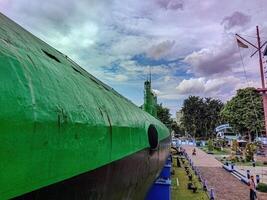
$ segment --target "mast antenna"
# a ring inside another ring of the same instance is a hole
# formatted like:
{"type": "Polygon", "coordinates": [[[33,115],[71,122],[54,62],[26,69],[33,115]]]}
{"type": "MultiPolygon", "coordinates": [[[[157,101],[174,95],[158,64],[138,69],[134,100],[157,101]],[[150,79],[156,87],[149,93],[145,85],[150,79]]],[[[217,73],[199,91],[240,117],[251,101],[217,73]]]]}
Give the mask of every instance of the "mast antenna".
{"type": "Polygon", "coordinates": [[[264,114],[265,130],[265,134],[267,134],[267,91],[265,82],[264,71],[263,63],[262,58],[262,49],[267,43],[267,41],[265,41],[262,45],[261,42],[260,38],[259,29],[257,25],[256,28],[256,32],[257,40],[257,44],[254,45],[254,44],[242,37],[238,34],[236,34],[237,38],[236,37],[238,45],[238,46],[244,48],[248,48],[248,45],[253,47],[257,50],[249,57],[253,57],[257,52],[259,57],[259,61],[261,80],[261,88],[257,88],[257,91],[262,94],[263,104],[264,114]],[[240,41],[241,40],[243,41],[240,41]]]}
{"type": "Polygon", "coordinates": [[[151,66],[149,66],[149,80],[151,84],[151,66]]]}

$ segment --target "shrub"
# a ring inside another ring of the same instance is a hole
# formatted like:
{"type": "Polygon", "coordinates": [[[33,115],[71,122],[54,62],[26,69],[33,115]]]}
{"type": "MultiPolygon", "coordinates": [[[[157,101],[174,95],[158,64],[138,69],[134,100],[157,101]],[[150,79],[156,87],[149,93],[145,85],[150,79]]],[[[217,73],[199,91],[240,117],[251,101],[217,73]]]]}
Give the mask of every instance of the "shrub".
{"type": "Polygon", "coordinates": [[[263,183],[259,183],[257,186],[257,189],[258,191],[267,193],[267,184],[263,183]]]}
{"type": "Polygon", "coordinates": [[[237,140],[233,140],[232,142],[232,146],[231,147],[232,151],[234,151],[235,155],[238,149],[237,146],[238,148],[237,140]]]}
{"type": "Polygon", "coordinates": [[[213,143],[211,139],[209,139],[208,142],[208,151],[210,151],[210,152],[214,150],[214,148],[213,143]]]}
{"type": "Polygon", "coordinates": [[[245,156],[247,161],[252,161],[253,160],[253,156],[256,150],[256,146],[252,143],[248,143],[246,146],[245,151],[245,156]]]}

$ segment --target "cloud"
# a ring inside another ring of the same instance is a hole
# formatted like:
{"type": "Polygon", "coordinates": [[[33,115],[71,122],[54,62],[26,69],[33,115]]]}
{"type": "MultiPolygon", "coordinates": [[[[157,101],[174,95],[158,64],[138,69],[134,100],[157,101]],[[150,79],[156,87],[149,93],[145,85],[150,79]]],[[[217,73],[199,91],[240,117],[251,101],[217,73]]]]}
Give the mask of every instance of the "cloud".
{"type": "Polygon", "coordinates": [[[120,74],[116,75],[115,76],[115,80],[121,82],[127,81],[128,79],[128,77],[124,75],[120,74]]]}
{"type": "Polygon", "coordinates": [[[1,0],[0,3],[0,8],[1,10],[5,10],[8,6],[9,0],[1,0]]]}
{"type": "Polygon", "coordinates": [[[166,82],[170,81],[171,77],[169,76],[164,76],[164,82],[166,82]]]}
{"type": "Polygon", "coordinates": [[[176,88],[178,93],[183,95],[186,94],[202,94],[205,89],[205,83],[204,78],[200,78],[194,79],[196,78],[192,78],[188,80],[184,80],[181,82],[179,84],[176,88]]]}
{"type": "Polygon", "coordinates": [[[226,17],[222,20],[221,24],[223,24],[225,29],[228,30],[234,27],[239,26],[243,26],[249,23],[251,19],[251,16],[250,16],[238,11],[236,11],[231,15],[226,17]]]}
{"type": "Polygon", "coordinates": [[[156,95],[160,95],[162,93],[160,91],[156,89],[152,89],[152,90],[156,95]]]}
{"type": "Polygon", "coordinates": [[[212,46],[208,48],[204,48],[198,51],[194,51],[194,52],[185,57],[184,61],[193,67],[188,71],[197,75],[204,76],[208,76],[220,73],[223,73],[231,70],[231,68],[235,66],[235,65],[239,59],[237,49],[234,42],[230,40],[231,41],[226,41],[222,43],[219,45],[212,46]]]}
{"type": "Polygon", "coordinates": [[[185,79],[180,82],[176,88],[178,94],[183,95],[190,95],[211,96],[220,96],[224,95],[225,97],[225,93],[227,90],[227,95],[231,94],[236,88],[234,87],[241,82],[238,78],[231,76],[227,76],[229,77],[223,77],[211,79],[203,78],[205,77],[195,78],[185,79]]]}
{"type": "Polygon", "coordinates": [[[157,2],[161,7],[165,9],[176,10],[183,10],[184,6],[184,1],[182,0],[157,0],[157,2]]]}
{"type": "Polygon", "coordinates": [[[167,41],[160,42],[159,44],[153,45],[148,49],[147,54],[148,56],[152,58],[157,59],[163,58],[167,56],[170,51],[171,53],[173,46],[174,48],[175,42],[176,41],[165,40],[167,41]]]}

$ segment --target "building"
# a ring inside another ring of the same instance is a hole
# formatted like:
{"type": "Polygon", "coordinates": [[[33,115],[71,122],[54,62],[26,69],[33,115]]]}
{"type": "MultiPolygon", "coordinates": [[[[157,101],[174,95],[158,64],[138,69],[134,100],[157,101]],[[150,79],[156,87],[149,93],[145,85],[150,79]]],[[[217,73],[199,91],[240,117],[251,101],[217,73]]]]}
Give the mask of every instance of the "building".
{"type": "Polygon", "coordinates": [[[181,119],[183,115],[181,110],[180,110],[176,112],[176,118],[175,120],[178,126],[179,125],[181,124],[181,119]]]}

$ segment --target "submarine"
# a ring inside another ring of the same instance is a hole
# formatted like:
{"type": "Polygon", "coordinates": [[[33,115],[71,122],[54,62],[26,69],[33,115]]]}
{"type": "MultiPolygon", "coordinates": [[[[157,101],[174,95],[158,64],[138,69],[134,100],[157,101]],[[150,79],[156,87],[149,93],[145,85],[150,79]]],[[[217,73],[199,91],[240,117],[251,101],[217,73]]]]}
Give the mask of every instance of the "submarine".
{"type": "Polygon", "coordinates": [[[114,200],[127,199],[140,200],[144,199],[151,185],[162,169],[169,154],[170,146],[170,134],[168,128],[156,118],[138,107],[113,89],[90,74],[67,56],[52,47],[29,32],[4,15],[0,13],[0,199],[19,199],[26,200],[30,199],[43,200],[73,199],[114,200]]]}

